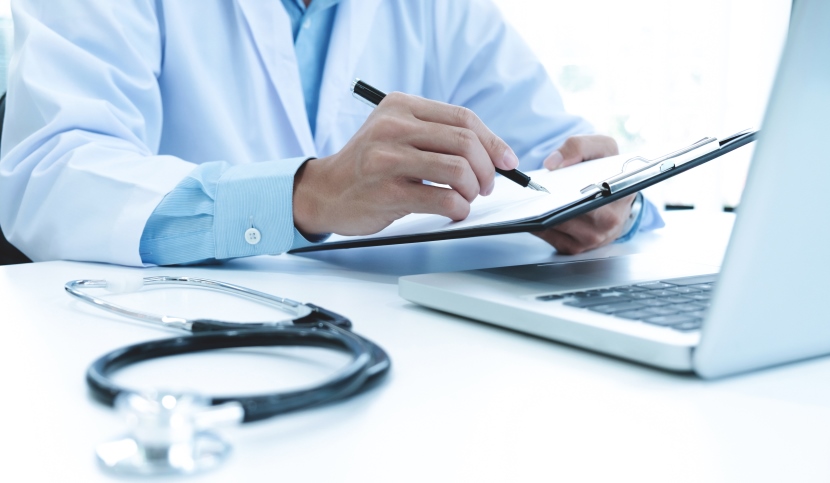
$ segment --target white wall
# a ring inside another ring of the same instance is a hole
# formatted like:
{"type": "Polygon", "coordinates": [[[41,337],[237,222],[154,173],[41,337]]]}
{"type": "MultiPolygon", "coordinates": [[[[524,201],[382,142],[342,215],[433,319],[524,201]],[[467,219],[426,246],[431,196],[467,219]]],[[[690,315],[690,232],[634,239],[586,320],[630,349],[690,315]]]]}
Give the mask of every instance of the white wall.
{"type": "MultiPolygon", "coordinates": [[[[790,0],[494,0],[536,53],[562,92],[568,109],[589,119],[600,132],[615,136],[623,152],[678,148],[706,136],[724,136],[748,127],[759,127],[789,20],[790,0]]],[[[673,204],[692,204],[699,208],[716,209],[737,204],[742,189],[751,150],[745,148],[708,166],[701,167],[652,189],[648,195],[673,204]]]]}

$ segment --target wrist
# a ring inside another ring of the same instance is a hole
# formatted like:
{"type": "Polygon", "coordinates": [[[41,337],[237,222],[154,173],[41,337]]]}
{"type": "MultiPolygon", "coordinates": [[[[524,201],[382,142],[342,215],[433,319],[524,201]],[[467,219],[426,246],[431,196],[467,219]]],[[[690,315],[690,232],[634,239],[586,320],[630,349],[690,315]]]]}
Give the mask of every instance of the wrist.
{"type": "Polygon", "coordinates": [[[638,191],[632,203],[629,215],[621,231],[621,234],[617,240],[627,240],[631,238],[638,227],[638,222],[640,219],[641,213],[643,206],[643,196],[641,192],[638,191]]]}
{"type": "Polygon", "coordinates": [[[310,158],[296,172],[294,178],[292,203],[294,226],[302,234],[307,237],[314,237],[327,233],[320,215],[323,211],[321,207],[322,201],[318,195],[322,191],[316,187],[320,178],[322,159],[310,158]]]}

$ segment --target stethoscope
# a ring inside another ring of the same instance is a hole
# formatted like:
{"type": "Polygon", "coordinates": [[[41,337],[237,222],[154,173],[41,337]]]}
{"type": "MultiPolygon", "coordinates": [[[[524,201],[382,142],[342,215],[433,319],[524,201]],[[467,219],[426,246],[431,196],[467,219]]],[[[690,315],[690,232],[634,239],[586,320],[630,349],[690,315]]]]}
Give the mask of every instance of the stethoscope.
{"type": "Polygon", "coordinates": [[[114,350],[94,361],[87,371],[86,381],[95,399],[118,410],[126,415],[130,430],[127,436],[98,446],[95,451],[99,462],[106,468],[125,474],[189,473],[214,467],[226,458],[230,450],[229,444],[211,430],[219,426],[253,422],[288,412],[346,398],[372,386],[388,372],[391,362],[384,349],[351,331],[351,322],[345,317],[312,304],[305,304],[228,283],[192,277],[156,276],[143,278],[137,286],[125,287],[102,280],[74,280],[64,285],[67,292],[78,299],[110,312],[166,328],[188,331],[191,335],[145,342],[114,350]],[[188,393],[138,392],[116,385],[111,378],[113,373],[130,365],[156,358],[222,349],[266,346],[300,346],[324,348],[343,352],[351,356],[350,362],[330,378],[314,387],[276,393],[247,396],[212,397],[188,393]],[[92,295],[83,289],[107,289],[112,292],[137,291],[141,286],[176,285],[218,291],[275,307],[289,314],[289,319],[261,322],[233,322],[205,319],[194,319],[141,312],[120,306],[92,295]]]}

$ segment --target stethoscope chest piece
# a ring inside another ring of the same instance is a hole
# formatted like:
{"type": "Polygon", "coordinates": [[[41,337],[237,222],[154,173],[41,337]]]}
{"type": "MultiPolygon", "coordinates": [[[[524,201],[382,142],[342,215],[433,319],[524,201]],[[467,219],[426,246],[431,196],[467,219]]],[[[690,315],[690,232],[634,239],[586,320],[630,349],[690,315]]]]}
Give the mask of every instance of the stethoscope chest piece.
{"type": "Polygon", "coordinates": [[[242,407],[237,403],[228,403],[212,407],[209,401],[200,396],[191,394],[141,394],[130,392],[120,395],[116,400],[116,408],[126,419],[130,430],[126,436],[97,446],[96,455],[100,464],[117,473],[128,475],[188,474],[215,468],[227,458],[231,449],[229,444],[210,429],[225,424],[239,424],[243,417],[242,407]]]}
{"type": "Polygon", "coordinates": [[[127,436],[98,446],[95,451],[99,462],[106,468],[120,474],[145,475],[198,472],[216,467],[229,455],[230,446],[211,430],[221,425],[249,423],[305,408],[341,400],[371,387],[389,371],[390,359],[382,348],[351,331],[351,322],[345,317],[312,304],[305,304],[219,281],[189,277],[155,276],[143,278],[135,287],[177,285],[223,292],[268,305],[288,314],[292,318],[254,322],[233,322],[210,319],[196,319],[148,313],[121,306],[87,293],[88,289],[114,289],[107,280],[73,280],[65,285],[66,292],[80,300],[109,312],[162,327],[185,331],[191,335],[143,342],[111,351],[90,364],[86,379],[94,398],[107,405],[114,406],[126,417],[130,430],[127,436]],[[199,352],[250,347],[282,347],[287,346],[314,347],[341,352],[351,356],[350,362],[324,381],[313,386],[265,394],[213,397],[162,391],[145,394],[118,385],[111,379],[111,374],[130,365],[153,359],[199,352]]]}

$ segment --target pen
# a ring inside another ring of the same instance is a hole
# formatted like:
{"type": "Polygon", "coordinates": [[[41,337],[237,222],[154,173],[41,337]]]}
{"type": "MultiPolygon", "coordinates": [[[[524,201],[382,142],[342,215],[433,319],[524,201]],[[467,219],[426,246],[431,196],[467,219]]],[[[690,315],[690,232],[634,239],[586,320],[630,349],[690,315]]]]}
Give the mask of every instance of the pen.
{"type": "MultiPolygon", "coordinates": [[[[358,79],[352,83],[351,91],[356,98],[367,103],[373,107],[376,107],[385,98],[386,94],[379,90],[358,79]]],[[[549,191],[539,184],[532,181],[530,177],[517,169],[509,170],[504,170],[499,168],[495,168],[496,172],[516,183],[523,187],[525,187],[542,192],[549,193],[549,191]]]]}

